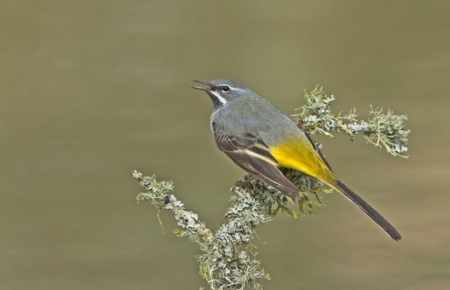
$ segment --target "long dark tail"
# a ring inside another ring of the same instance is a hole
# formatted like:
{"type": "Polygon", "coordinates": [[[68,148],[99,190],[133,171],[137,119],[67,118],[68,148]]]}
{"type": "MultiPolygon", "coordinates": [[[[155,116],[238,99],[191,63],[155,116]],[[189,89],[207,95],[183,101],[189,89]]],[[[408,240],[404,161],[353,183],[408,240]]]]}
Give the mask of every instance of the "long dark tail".
{"type": "Polygon", "coordinates": [[[337,181],[332,187],[340,192],[349,200],[365,213],[375,222],[393,239],[397,241],[401,240],[401,236],[395,228],[374,209],[366,202],[354,192],[343,183],[341,181],[337,181]]]}

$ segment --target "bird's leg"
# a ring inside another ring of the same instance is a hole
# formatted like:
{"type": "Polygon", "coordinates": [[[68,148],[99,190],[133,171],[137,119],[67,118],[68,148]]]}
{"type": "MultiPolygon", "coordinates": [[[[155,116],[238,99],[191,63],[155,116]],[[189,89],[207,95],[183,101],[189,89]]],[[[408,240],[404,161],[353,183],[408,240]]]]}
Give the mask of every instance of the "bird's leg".
{"type": "Polygon", "coordinates": [[[250,182],[254,180],[255,178],[256,177],[252,176],[251,177],[245,180],[238,180],[232,188],[233,191],[236,187],[245,187],[249,194],[253,196],[253,193],[249,186],[248,186],[250,182]]]}

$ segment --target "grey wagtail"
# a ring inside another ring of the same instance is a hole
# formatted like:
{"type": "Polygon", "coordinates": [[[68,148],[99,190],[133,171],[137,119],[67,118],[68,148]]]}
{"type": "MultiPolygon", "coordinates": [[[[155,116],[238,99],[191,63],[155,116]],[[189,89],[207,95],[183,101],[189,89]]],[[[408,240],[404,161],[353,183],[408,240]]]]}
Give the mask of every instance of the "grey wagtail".
{"type": "Polygon", "coordinates": [[[220,79],[209,82],[194,80],[207,87],[192,87],[196,89],[206,91],[212,100],[214,107],[210,122],[217,146],[222,151],[240,167],[258,179],[272,186],[291,198],[295,199],[299,197],[299,189],[290,181],[286,178],[278,168],[280,166],[296,170],[318,179],[342,194],[374,221],[394,240],[400,240],[401,236],[394,227],[366,202],[336,177],[321,152],[314,144],[308,135],[276,106],[236,81],[225,79],[220,79]]]}

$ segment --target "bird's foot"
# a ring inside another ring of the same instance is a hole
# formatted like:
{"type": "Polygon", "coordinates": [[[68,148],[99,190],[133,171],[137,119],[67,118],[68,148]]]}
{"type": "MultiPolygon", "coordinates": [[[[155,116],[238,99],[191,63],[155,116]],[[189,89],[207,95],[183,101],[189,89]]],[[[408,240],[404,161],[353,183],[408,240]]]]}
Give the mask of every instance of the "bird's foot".
{"type": "Polygon", "coordinates": [[[253,196],[253,191],[250,189],[249,184],[249,183],[255,179],[253,176],[245,180],[238,180],[232,188],[233,191],[236,187],[243,187],[247,190],[249,194],[253,196]]]}

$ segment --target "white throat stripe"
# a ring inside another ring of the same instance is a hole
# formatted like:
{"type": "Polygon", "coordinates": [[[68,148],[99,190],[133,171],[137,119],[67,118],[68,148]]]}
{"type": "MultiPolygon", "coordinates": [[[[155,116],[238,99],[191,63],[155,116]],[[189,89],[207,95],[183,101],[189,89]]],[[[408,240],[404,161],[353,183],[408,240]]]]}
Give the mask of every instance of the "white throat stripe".
{"type": "Polygon", "coordinates": [[[222,105],[223,105],[227,104],[227,100],[225,99],[221,96],[220,95],[219,93],[212,91],[210,92],[219,100],[222,105]]]}

